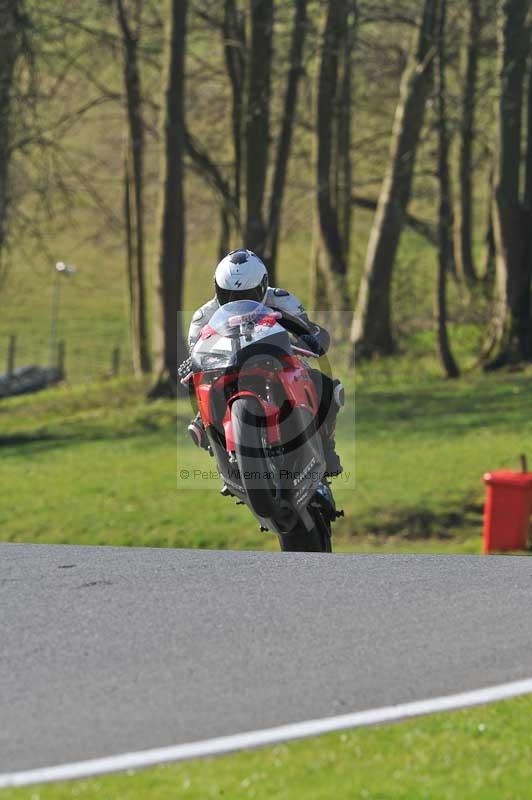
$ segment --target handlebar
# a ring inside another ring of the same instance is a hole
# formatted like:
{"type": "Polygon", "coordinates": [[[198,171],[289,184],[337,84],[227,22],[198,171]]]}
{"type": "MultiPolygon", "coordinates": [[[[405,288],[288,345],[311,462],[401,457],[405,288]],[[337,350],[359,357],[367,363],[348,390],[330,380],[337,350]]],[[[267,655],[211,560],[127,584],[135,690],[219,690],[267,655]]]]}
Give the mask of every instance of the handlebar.
{"type": "Polygon", "coordinates": [[[315,358],[319,358],[319,355],[316,353],[294,345],[292,345],[292,350],[299,355],[303,356],[304,357],[315,358]]]}
{"type": "MultiPolygon", "coordinates": [[[[297,336],[308,334],[312,334],[312,331],[309,326],[302,320],[284,311],[280,311],[281,317],[278,322],[290,333],[292,333],[297,336]]],[[[279,309],[274,309],[275,311],[279,311],[279,309]]]]}

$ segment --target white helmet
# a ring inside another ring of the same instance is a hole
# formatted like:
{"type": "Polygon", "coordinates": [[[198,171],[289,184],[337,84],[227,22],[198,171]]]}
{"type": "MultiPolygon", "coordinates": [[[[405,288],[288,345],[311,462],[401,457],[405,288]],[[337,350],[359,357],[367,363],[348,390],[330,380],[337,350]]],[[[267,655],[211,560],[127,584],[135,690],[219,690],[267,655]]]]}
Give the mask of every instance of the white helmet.
{"type": "Polygon", "coordinates": [[[216,296],[220,305],[237,300],[253,300],[257,302],[264,302],[268,287],[268,275],[266,267],[260,258],[250,250],[244,249],[239,249],[231,252],[220,261],[216,268],[215,275],[215,286],[216,296]]]}

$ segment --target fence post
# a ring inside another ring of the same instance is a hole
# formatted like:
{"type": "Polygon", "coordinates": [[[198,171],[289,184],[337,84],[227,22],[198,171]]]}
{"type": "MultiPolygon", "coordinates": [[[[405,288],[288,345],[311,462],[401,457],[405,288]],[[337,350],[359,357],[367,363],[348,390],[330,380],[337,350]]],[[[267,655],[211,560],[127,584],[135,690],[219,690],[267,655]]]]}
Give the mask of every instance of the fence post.
{"type": "Polygon", "coordinates": [[[113,348],[112,352],[111,375],[113,377],[118,377],[120,370],[120,347],[118,346],[113,348]]]}
{"type": "Polygon", "coordinates": [[[61,380],[64,380],[65,376],[65,361],[66,347],[65,343],[62,339],[58,344],[57,351],[57,369],[61,380]]]}
{"type": "Polygon", "coordinates": [[[9,338],[8,352],[7,359],[7,376],[8,378],[12,376],[15,368],[16,338],[17,339],[16,335],[12,334],[9,338]]]}

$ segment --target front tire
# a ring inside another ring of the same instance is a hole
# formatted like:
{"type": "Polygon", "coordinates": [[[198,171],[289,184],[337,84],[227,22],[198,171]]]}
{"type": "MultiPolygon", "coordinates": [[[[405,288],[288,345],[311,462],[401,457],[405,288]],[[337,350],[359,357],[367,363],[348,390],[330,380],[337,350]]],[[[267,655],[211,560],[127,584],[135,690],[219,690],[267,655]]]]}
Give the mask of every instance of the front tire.
{"type": "MultiPolygon", "coordinates": [[[[263,409],[259,401],[252,397],[248,396],[235,399],[232,405],[231,414],[235,451],[241,482],[253,510],[259,517],[270,519],[278,517],[279,507],[275,500],[275,492],[273,480],[269,475],[268,465],[264,452],[264,430],[265,422],[263,409]]],[[[287,552],[332,552],[330,522],[325,519],[318,507],[308,507],[315,525],[308,531],[300,520],[290,532],[278,535],[281,550],[287,552]]]]}
{"type": "Polygon", "coordinates": [[[253,510],[259,517],[268,518],[274,516],[275,509],[274,498],[274,487],[272,478],[268,478],[269,472],[264,452],[263,437],[265,422],[263,409],[259,401],[250,396],[236,399],[232,404],[231,417],[235,447],[235,452],[241,481],[253,510]]]}
{"type": "Polygon", "coordinates": [[[331,533],[330,522],[325,520],[320,510],[315,508],[308,509],[313,517],[314,525],[309,532],[305,527],[301,521],[290,533],[278,535],[281,550],[284,552],[315,552],[332,553],[331,533]]]}

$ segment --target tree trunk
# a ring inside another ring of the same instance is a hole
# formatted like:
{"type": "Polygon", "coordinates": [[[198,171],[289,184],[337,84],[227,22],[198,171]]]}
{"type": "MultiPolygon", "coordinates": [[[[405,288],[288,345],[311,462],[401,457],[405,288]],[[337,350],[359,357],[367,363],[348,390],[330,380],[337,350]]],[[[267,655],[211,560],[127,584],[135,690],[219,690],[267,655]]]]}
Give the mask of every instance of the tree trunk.
{"type": "Polygon", "coordinates": [[[337,315],[347,310],[349,303],[346,281],[347,263],[345,244],[341,235],[335,191],[338,163],[337,159],[338,91],[339,58],[347,33],[349,6],[342,0],[330,0],[322,39],[321,58],[318,77],[316,134],[317,138],[317,220],[319,232],[315,256],[317,274],[314,279],[315,291],[320,294],[313,299],[313,305],[318,309],[332,313],[334,318],[330,321],[335,327],[337,315]]]}
{"type": "Polygon", "coordinates": [[[524,201],[524,207],[528,210],[532,209],[532,39],[531,37],[528,74],[527,109],[527,137],[525,159],[525,178],[524,201]]]}
{"type": "Polygon", "coordinates": [[[192,165],[209,187],[213,189],[219,204],[219,212],[220,226],[218,243],[217,258],[219,262],[230,250],[231,235],[232,227],[240,233],[240,221],[238,201],[233,195],[231,187],[216,164],[187,131],[185,144],[187,153],[191,159],[192,165]]]}
{"type": "Polygon", "coordinates": [[[269,208],[266,245],[264,249],[264,257],[268,266],[270,282],[273,286],[276,282],[276,263],[280,226],[280,219],[294,124],[297,102],[298,87],[302,71],[302,62],[303,50],[307,26],[307,0],[295,0],[295,5],[289,61],[288,75],[285,95],[281,128],[278,141],[269,208]]]}
{"type": "Polygon", "coordinates": [[[270,108],[273,23],[273,0],[250,0],[251,38],[249,56],[249,77],[246,116],[246,193],[247,205],[246,212],[245,245],[262,257],[266,243],[266,229],[263,214],[264,197],[268,162],[268,148],[270,132],[269,120],[270,108]]]}
{"type": "Polygon", "coordinates": [[[454,378],[459,377],[459,370],[451,350],[447,327],[447,305],[446,290],[447,276],[450,271],[453,258],[452,240],[453,220],[449,164],[449,136],[446,103],[446,54],[445,37],[446,15],[446,0],[441,0],[441,15],[438,42],[437,77],[438,139],[438,174],[440,194],[438,231],[439,235],[438,262],[438,274],[436,298],[437,340],[440,358],[447,377],[454,378]]]}
{"type": "Polygon", "coordinates": [[[466,53],[466,67],[464,79],[464,90],[462,104],[462,115],[460,129],[460,145],[458,178],[459,188],[455,232],[455,256],[458,273],[470,287],[478,281],[474,264],[472,243],[473,173],[473,147],[475,135],[475,120],[476,88],[481,32],[480,0],[469,0],[469,20],[466,53]]]}
{"type": "Polygon", "coordinates": [[[529,361],[532,357],[532,295],[531,291],[532,277],[532,152],[532,39],[530,45],[527,103],[527,131],[525,161],[525,183],[523,201],[523,230],[525,241],[523,259],[523,282],[524,286],[522,311],[525,327],[522,345],[523,356],[529,361]]]}
{"type": "Polygon", "coordinates": [[[220,206],[220,231],[218,249],[218,261],[222,260],[224,257],[230,251],[230,238],[231,234],[230,221],[230,215],[227,210],[226,206],[222,203],[220,206]]]}
{"type": "Polygon", "coordinates": [[[485,224],[483,263],[483,280],[486,294],[492,296],[495,279],[495,245],[493,224],[494,202],[494,168],[493,163],[490,167],[488,179],[488,203],[485,224]]]}
{"type": "Polygon", "coordinates": [[[494,368],[510,361],[517,361],[527,357],[530,335],[530,285],[528,271],[525,267],[525,215],[520,200],[521,150],[521,131],[523,94],[527,52],[530,34],[526,25],[529,0],[499,0],[499,56],[501,85],[498,120],[498,140],[493,223],[496,249],[496,294],[493,318],[494,356],[488,367],[494,368]]]}
{"type": "Polygon", "coordinates": [[[131,198],[133,185],[131,165],[130,161],[131,157],[129,149],[126,144],[126,152],[124,158],[123,175],[125,231],[126,235],[126,270],[127,274],[129,318],[133,368],[136,374],[138,370],[138,364],[135,360],[136,352],[134,343],[136,340],[137,333],[134,329],[135,321],[133,310],[135,306],[135,279],[134,266],[135,258],[134,254],[135,244],[135,236],[133,214],[134,216],[134,205],[131,198]]]}
{"type": "Polygon", "coordinates": [[[392,135],[391,153],[388,171],[382,186],[378,207],[370,237],[365,266],[352,325],[351,340],[353,345],[352,360],[356,357],[370,357],[378,353],[385,355],[393,353],[396,348],[392,332],[391,313],[391,285],[393,268],[410,196],[416,153],[423,122],[426,102],[433,85],[433,69],[437,23],[439,15],[440,0],[424,0],[422,17],[415,49],[403,77],[400,98],[396,111],[392,135]]]}
{"type": "Polygon", "coordinates": [[[128,131],[125,184],[127,252],[130,306],[130,324],[133,365],[136,374],[150,373],[151,367],[147,322],[145,263],[144,180],[144,122],[143,118],[141,81],[138,57],[138,44],[140,32],[141,2],[137,4],[138,19],[136,32],[134,31],[122,0],[116,0],[117,15],[121,33],[124,58],[124,84],[126,91],[128,131]]]}
{"type": "MultiPolygon", "coordinates": [[[[438,239],[436,227],[429,222],[407,212],[405,219],[405,225],[418,235],[424,238],[429,245],[436,248],[438,244],[438,239]]],[[[372,211],[376,211],[378,204],[374,199],[358,196],[352,196],[351,201],[352,205],[372,211]]]]}
{"type": "Polygon", "coordinates": [[[175,396],[177,389],[177,366],[186,356],[186,348],[179,314],[182,310],[184,269],[185,265],[185,208],[183,159],[185,147],[184,65],[187,5],[187,0],[170,0],[168,16],[170,29],[166,49],[166,87],[163,105],[164,127],[162,138],[164,145],[162,173],[161,211],[157,297],[157,311],[155,329],[157,380],[150,393],[150,397],[175,396]]]}
{"type": "Polygon", "coordinates": [[[352,79],[353,55],[358,17],[358,10],[356,0],[351,0],[346,21],[346,29],[340,53],[339,86],[336,115],[337,119],[336,142],[336,170],[335,181],[336,205],[338,217],[339,230],[347,260],[349,260],[351,233],[352,205],[351,191],[352,177],[351,142],[352,114],[352,79]]]}
{"type": "Polygon", "coordinates": [[[15,63],[18,53],[18,31],[20,16],[19,0],[0,0],[0,278],[1,276],[1,261],[6,238],[9,195],[8,182],[8,176],[10,159],[11,131],[11,102],[15,63]]]}
{"type": "Polygon", "coordinates": [[[230,80],[232,96],[231,120],[234,157],[234,195],[239,211],[241,207],[241,179],[243,162],[242,151],[242,136],[244,105],[245,77],[245,29],[243,19],[237,8],[235,0],[225,0],[224,5],[223,39],[226,67],[230,80]]]}

